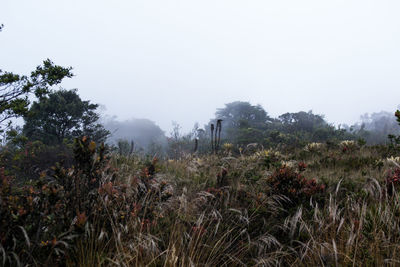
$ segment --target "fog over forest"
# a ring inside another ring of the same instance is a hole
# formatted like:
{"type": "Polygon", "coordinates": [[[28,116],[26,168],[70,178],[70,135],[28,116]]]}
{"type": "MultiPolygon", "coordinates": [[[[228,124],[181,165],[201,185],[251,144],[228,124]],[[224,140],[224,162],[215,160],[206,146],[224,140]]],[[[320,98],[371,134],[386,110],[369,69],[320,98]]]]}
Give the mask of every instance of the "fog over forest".
{"type": "Polygon", "coordinates": [[[205,1],[198,3],[191,1],[122,1],[112,4],[106,1],[73,1],[69,3],[40,0],[34,2],[26,1],[22,5],[17,1],[5,0],[0,11],[1,22],[5,24],[0,35],[1,48],[1,69],[27,75],[44,59],[49,58],[61,66],[71,66],[74,77],[60,81],[60,86],[67,90],[75,88],[82,99],[103,106],[102,121],[109,133],[108,142],[115,145],[122,140],[135,143],[135,149],[143,151],[156,146],[165,147],[176,135],[190,143],[200,135],[211,138],[211,124],[223,115],[221,137],[224,142],[240,143],[257,141],[266,145],[271,143],[327,140],[331,138],[361,138],[369,144],[386,143],[389,135],[400,132],[394,116],[400,97],[400,67],[399,38],[400,20],[396,11],[400,8],[398,1],[388,1],[383,4],[376,1],[337,1],[330,3],[315,0],[279,2],[257,1],[245,5],[240,1],[205,1]],[[236,116],[217,114],[228,105],[237,102],[248,103],[232,108],[236,116]],[[18,41],[22,36],[30,42],[18,41]],[[253,120],[252,115],[261,117],[253,120]]]}
{"type": "MultiPolygon", "coordinates": [[[[188,142],[194,142],[194,139],[199,139],[199,132],[208,138],[212,137],[210,125],[215,124],[218,119],[222,119],[222,139],[226,142],[235,142],[234,139],[238,137],[232,132],[238,128],[257,129],[268,132],[263,138],[257,139],[255,133],[246,133],[252,137],[247,137],[247,143],[254,142],[264,143],[266,137],[271,135],[274,130],[284,132],[295,133],[283,125],[289,123],[293,126],[296,125],[294,129],[299,132],[304,131],[314,134],[321,128],[344,130],[348,133],[347,138],[352,139],[360,138],[365,140],[369,145],[378,144],[384,144],[389,142],[388,135],[396,135],[400,134],[400,127],[393,112],[384,111],[361,115],[359,120],[351,125],[343,124],[335,125],[326,120],[323,114],[315,114],[311,111],[306,112],[288,113],[283,114],[275,118],[271,117],[260,105],[255,106],[250,103],[241,101],[235,101],[237,102],[227,103],[224,108],[220,108],[216,110],[215,117],[211,118],[209,123],[200,127],[196,121],[192,130],[185,132],[179,124],[173,122],[175,130],[168,132],[162,129],[154,122],[148,119],[143,119],[133,118],[129,120],[122,121],[115,117],[104,117],[102,120],[105,128],[110,131],[110,135],[107,140],[108,144],[119,145],[123,142],[130,146],[132,141],[132,149],[146,153],[155,147],[165,149],[169,140],[173,139],[174,135],[182,138],[186,136],[188,142]],[[251,123],[257,116],[261,125],[251,123]],[[308,118],[299,119],[299,116],[308,116],[308,118]],[[248,107],[252,111],[246,110],[248,107]]],[[[310,137],[309,141],[325,141],[332,137],[326,136],[321,139],[310,137]]],[[[341,139],[346,139],[344,135],[341,139]]]]}
{"type": "Polygon", "coordinates": [[[312,110],[317,114],[324,114],[330,123],[352,125],[358,121],[360,114],[384,111],[393,112],[397,107],[400,96],[400,54],[399,50],[400,36],[399,1],[385,1],[361,0],[349,1],[341,0],[328,2],[316,0],[296,1],[268,1],[256,0],[248,4],[235,0],[207,1],[163,1],[159,0],[137,1],[52,1],[45,0],[25,1],[3,0],[0,10],[0,18],[5,27],[0,35],[1,51],[1,69],[26,75],[47,57],[62,66],[73,66],[76,77],[62,82],[62,87],[69,89],[78,88],[81,97],[106,106],[108,116],[116,116],[122,121],[138,118],[151,119],[168,134],[172,130],[171,121],[177,121],[185,132],[190,131],[195,121],[204,126],[217,109],[232,101],[247,101],[254,105],[261,104],[273,118],[285,113],[312,110]]]}
{"type": "Polygon", "coordinates": [[[114,117],[110,118],[104,118],[104,127],[110,131],[110,136],[107,140],[112,144],[118,144],[118,141],[125,140],[129,142],[133,141],[137,149],[146,149],[153,144],[158,144],[162,146],[166,146],[166,137],[164,132],[153,122],[147,119],[137,119],[133,118],[129,120],[119,121],[114,117]]]}
{"type": "Polygon", "coordinates": [[[97,0],[0,0],[0,266],[256,266],[400,266],[400,0],[395,0],[121,0],[115,1],[97,0]]]}

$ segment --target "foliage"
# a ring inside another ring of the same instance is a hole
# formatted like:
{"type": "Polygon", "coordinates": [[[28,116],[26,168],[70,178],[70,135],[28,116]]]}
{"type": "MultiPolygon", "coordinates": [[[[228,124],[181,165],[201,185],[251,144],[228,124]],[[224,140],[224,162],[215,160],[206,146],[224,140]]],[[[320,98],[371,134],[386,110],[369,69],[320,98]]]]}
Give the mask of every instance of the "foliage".
{"type": "MultiPolygon", "coordinates": [[[[217,119],[222,119],[222,135],[224,140],[239,146],[243,146],[252,143],[257,143],[266,147],[272,147],[283,146],[288,148],[299,147],[303,146],[310,142],[322,142],[331,141],[336,142],[347,139],[355,139],[354,135],[344,129],[337,129],[325,121],[322,115],[313,114],[311,111],[307,112],[287,113],[283,114],[276,119],[269,117],[266,112],[260,105],[254,106],[247,102],[242,102],[238,101],[226,104],[225,108],[218,109],[215,115],[217,119]]],[[[207,127],[205,128],[209,128],[211,121],[207,127]]]]}
{"type": "Polygon", "coordinates": [[[339,145],[340,147],[344,153],[349,151],[353,151],[357,150],[358,146],[358,145],[355,141],[351,140],[345,140],[341,142],[340,143],[339,145]]]}
{"type": "MultiPolygon", "coordinates": [[[[396,146],[400,145],[400,135],[397,136],[392,134],[389,134],[388,137],[390,141],[392,146],[396,146]]],[[[398,109],[395,113],[395,116],[398,123],[400,126],[400,112],[398,109]]]]}
{"type": "Polygon", "coordinates": [[[222,137],[236,144],[246,144],[256,142],[263,143],[263,136],[262,132],[268,128],[267,124],[272,122],[272,119],[267,114],[267,113],[260,105],[254,106],[247,102],[236,101],[225,105],[225,108],[218,109],[215,115],[217,119],[222,119],[222,137]]]}
{"type": "Polygon", "coordinates": [[[247,102],[236,101],[225,105],[226,108],[218,109],[216,113],[216,117],[223,120],[226,128],[228,129],[235,128],[241,128],[245,126],[249,126],[257,128],[260,127],[264,127],[265,123],[272,120],[271,119],[260,105],[254,106],[247,102]]]}
{"type": "Polygon", "coordinates": [[[307,179],[300,174],[300,171],[304,171],[306,166],[302,162],[299,166],[299,172],[294,171],[292,168],[284,166],[279,169],[272,174],[268,179],[268,183],[270,184],[272,193],[275,194],[281,194],[288,198],[292,202],[288,205],[297,205],[308,200],[312,197],[323,192],[325,188],[325,185],[318,185],[315,179],[307,179]]]}
{"type": "Polygon", "coordinates": [[[39,141],[34,141],[24,140],[19,142],[16,144],[9,144],[3,147],[2,151],[0,154],[0,165],[4,167],[6,173],[13,176],[17,177],[16,182],[20,183],[25,181],[38,179],[42,171],[49,170],[57,162],[61,163],[66,167],[72,166],[73,156],[72,149],[70,144],[62,144],[51,146],[46,145],[39,141]]]}
{"type": "Polygon", "coordinates": [[[143,148],[142,152],[149,155],[150,151],[146,148],[152,147],[152,154],[156,153],[155,147],[159,147],[157,154],[178,159],[184,154],[196,151],[199,154],[214,153],[215,150],[223,153],[223,143],[230,143],[234,146],[229,150],[233,154],[237,154],[249,144],[256,144],[268,148],[290,149],[302,147],[311,142],[337,144],[341,141],[359,139],[361,147],[364,141],[357,133],[351,132],[346,128],[337,128],[325,121],[323,116],[314,114],[310,111],[308,112],[286,113],[275,119],[270,117],[260,105],[254,106],[247,102],[236,101],[226,104],[224,108],[217,109],[215,116],[202,130],[196,123],[192,131],[186,134],[182,133],[179,125],[175,123],[169,137],[165,137],[164,133],[155,125],[151,127],[152,122],[145,120],[135,120],[120,122],[110,120],[104,124],[113,134],[110,140],[115,143],[121,139],[134,142],[138,152],[143,148]],[[216,135],[216,124],[221,125],[221,140],[216,135]],[[213,149],[217,141],[219,145],[219,149],[213,149]]]}
{"type": "Polygon", "coordinates": [[[311,132],[317,128],[319,128],[327,125],[327,124],[324,119],[323,116],[313,114],[310,110],[309,112],[305,112],[301,111],[302,112],[292,113],[286,113],[282,115],[278,116],[283,125],[287,130],[285,131],[290,132],[303,131],[307,132],[311,132]]]}
{"type": "Polygon", "coordinates": [[[304,147],[305,151],[313,153],[320,152],[322,152],[323,151],[325,147],[323,143],[311,142],[313,143],[309,143],[304,147]]]}
{"type": "Polygon", "coordinates": [[[1,221],[0,240],[3,264],[14,265],[18,263],[40,265],[64,265],[67,261],[71,264],[76,261],[75,249],[78,242],[84,238],[90,225],[98,225],[104,233],[111,233],[115,226],[132,218],[139,218],[138,227],[144,231],[154,223],[157,218],[157,204],[168,199],[169,193],[165,193],[166,183],[157,186],[152,182],[154,178],[154,162],[144,169],[140,176],[136,177],[129,190],[127,185],[115,181],[115,169],[111,167],[106,155],[103,145],[97,146],[95,142],[84,137],[75,141],[75,167],[66,169],[61,166],[55,166],[52,172],[42,173],[40,181],[28,183],[21,188],[14,185],[12,177],[5,175],[4,168],[0,170],[1,189],[0,194],[0,215],[1,221]],[[145,199],[147,204],[154,201],[154,207],[140,202],[145,199]],[[96,224],[100,218],[104,220],[100,224],[96,224]]]}
{"type": "Polygon", "coordinates": [[[400,168],[397,168],[393,170],[389,170],[386,180],[387,191],[389,195],[393,195],[395,190],[398,191],[400,188],[400,168]]]}
{"type": "Polygon", "coordinates": [[[0,130],[4,131],[5,124],[10,122],[10,119],[26,115],[28,111],[30,103],[30,95],[33,94],[37,97],[41,98],[47,95],[52,87],[60,83],[66,77],[72,77],[71,68],[66,68],[56,65],[48,59],[43,62],[43,65],[37,67],[36,70],[31,72],[30,76],[20,75],[5,71],[0,70],[0,123],[3,127],[0,130]]]}
{"type": "Polygon", "coordinates": [[[351,134],[347,132],[343,129],[337,129],[333,126],[328,124],[324,119],[323,115],[317,115],[312,113],[312,111],[306,112],[301,111],[296,113],[286,113],[278,117],[281,123],[280,131],[290,135],[296,137],[296,138],[290,141],[289,144],[302,146],[308,142],[324,142],[330,140],[343,140],[346,138],[352,138],[351,134]]]}
{"type": "MultiPolygon", "coordinates": [[[[294,146],[266,149],[260,145],[252,144],[238,148],[239,153],[231,153],[235,145],[227,143],[219,154],[194,153],[185,147],[195,135],[187,137],[188,143],[180,142],[184,136],[177,131],[176,138],[179,145],[179,156],[170,158],[144,157],[136,153],[123,153],[108,151],[105,146],[85,137],[77,139],[74,144],[74,166],[58,164],[40,175],[39,180],[22,183],[6,169],[0,169],[0,262],[4,265],[58,266],[94,266],[107,265],[136,266],[272,266],[366,266],[396,265],[400,258],[397,252],[400,248],[400,177],[398,153],[388,146],[362,146],[353,140],[341,142],[313,143],[299,147],[294,146]]],[[[26,145],[31,148],[25,160],[29,162],[31,153],[42,145],[25,139],[16,143],[13,151],[0,150],[0,156],[7,152],[10,160],[15,156],[19,157],[26,145]]],[[[289,140],[295,135],[281,133],[274,137],[289,140]]],[[[127,150],[130,143],[124,143],[127,150]]]]}
{"type": "Polygon", "coordinates": [[[88,101],[82,101],[75,90],[60,90],[49,93],[47,97],[42,97],[38,102],[34,102],[29,110],[29,114],[24,117],[25,123],[23,130],[24,135],[31,140],[39,140],[44,143],[50,145],[59,144],[63,143],[64,139],[71,140],[74,138],[82,136],[88,136],[97,142],[103,142],[109,133],[104,129],[102,125],[98,123],[99,115],[95,111],[99,105],[92,104],[88,101]]]}
{"type": "Polygon", "coordinates": [[[188,156],[173,160],[160,161],[155,158],[141,159],[135,154],[126,157],[119,153],[111,154],[88,138],[76,140],[74,148],[75,167],[64,168],[61,164],[43,174],[38,181],[17,185],[12,176],[1,170],[1,209],[0,252],[0,258],[5,260],[7,265],[27,264],[36,265],[102,265],[113,264],[141,266],[146,265],[185,265],[186,261],[198,265],[269,265],[296,265],[300,260],[306,265],[343,265],[368,263],[379,265],[384,262],[400,260],[393,250],[400,248],[399,222],[397,170],[390,167],[396,159],[388,154],[391,150],[380,147],[364,147],[344,152],[341,146],[306,151],[302,148],[288,152],[272,150],[244,151],[238,156],[214,155],[188,156]],[[373,163],[379,160],[385,163],[379,168],[373,163]]]}

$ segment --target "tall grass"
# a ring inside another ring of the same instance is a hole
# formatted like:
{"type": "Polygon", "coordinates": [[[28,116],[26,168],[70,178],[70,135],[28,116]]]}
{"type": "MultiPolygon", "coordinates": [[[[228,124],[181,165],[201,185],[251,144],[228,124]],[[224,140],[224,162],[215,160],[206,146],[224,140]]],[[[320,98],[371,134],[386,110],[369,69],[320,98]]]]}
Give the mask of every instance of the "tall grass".
{"type": "MultiPolygon", "coordinates": [[[[11,233],[1,229],[0,264],[4,266],[34,266],[58,264],[72,266],[398,266],[400,262],[400,204],[396,174],[397,163],[386,159],[393,155],[393,151],[371,147],[344,149],[340,147],[329,149],[321,146],[317,149],[297,150],[289,153],[262,150],[236,156],[228,155],[188,156],[178,160],[159,161],[131,156],[112,155],[106,165],[99,165],[99,186],[88,192],[91,207],[87,213],[75,213],[64,233],[59,233],[53,244],[41,244],[45,231],[25,230],[30,222],[28,216],[15,222],[27,224],[19,226],[11,233]],[[286,178],[277,181],[277,176],[286,178]],[[284,185],[276,183],[286,181],[284,185]]],[[[14,196],[23,197],[23,191],[2,191],[2,202],[14,196]]],[[[13,211],[2,205],[2,215],[13,211]]],[[[76,181],[82,181],[85,176],[80,176],[76,181]]],[[[77,173],[67,177],[76,177],[77,173]]]]}

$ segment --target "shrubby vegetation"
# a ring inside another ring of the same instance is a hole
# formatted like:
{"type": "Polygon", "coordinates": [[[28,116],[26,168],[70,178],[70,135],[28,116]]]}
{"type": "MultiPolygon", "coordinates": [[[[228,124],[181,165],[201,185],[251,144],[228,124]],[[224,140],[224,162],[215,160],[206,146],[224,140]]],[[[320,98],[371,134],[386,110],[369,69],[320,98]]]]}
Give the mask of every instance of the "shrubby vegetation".
{"type": "Polygon", "coordinates": [[[73,155],[72,151],[74,139],[84,136],[88,136],[94,141],[100,143],[105,141],[109,133],[99,122],[99,116],[96,112],[97,104],[92,104],[88,101],[82,101],[75,90],[59,90],[47,92],[46,96],[41,96],[39,100],[32,103],[29,108],[22,114],[25,122],[23,128],[8,126],[7,133],[0,157],[0,162],[7,172],[18,177],[18,181],[23,181],[31,179],[37,179],[41,171],[45,171],[60,161],[66,167],[72,166],[73,162],[73,155]]]}
{"type": "MultiPolygon", "coordinates": [[[[364,139],[365,128],[354,131],[336,128],[325,121],[323,116],[307,112],[287,113],[272,119],[263,108],[246,102],[233,102],[218,110],[214,119],[202,130],[197,124],[189,134],[181,133],[180,126],[175,123],[169,138],[150,120],[117,121],[113,119],[101,126],[95,104],[80,99],[76,91],[50,89],[71,72],[48,61],[36,70],[42,82],[35,80],[36,71],[29,78],[8,73],[1,74],[0,80],[5,92],[23,89],[15,102],[5,101],[1,114],[9,118],[22,115],[26,124],[21,128],[8,124],[2,128],[7,134],[0,151],[0,265],[5,266],[107,266],[112,265],[135,266],[270,266],[397,265],[400,260],[400,205],[398,196],[400,187],[400,136],[392,132],[390,145],[368,145],[364,139]],[[38,89],[37,99],[31,104],[24,96],[38,89]],[[108,133],[106,129],[111,131],[113,142],[103,143],[108,133]]],[[[400,110],[394,114],[400,124],[400,110]]]]}
{"type": "Polygon", "coordinates": [[[179,159],[142,158],[134,154],[129,156],[107,152],[105,147],[84,137],[74,142],[74,167],[68,168],[58,165],[41,173],[39,178],[20,185],[2,168],[1,175],[1,242],[0,254],[5,265],[29,264],[34,265],[132,265],[136,266],[185,265],[190,262],[196,265],[320,265],[379,265],[397,262],[400,236],[398,227],[400,223],[398,196],[400,167],[395,156],[400,152],[397,148],[385,146],[361,147],[348,142],[332,147],[325,146],[313,151],[303,147],[289,152],[259,149],[232,156],[228,150],[212,155],[197,156],[190,153],[179,159]]]}
{"type": "Polygon", "coordinates": [[[323,116],[314,114],[310,111],[308,112],[286,113],[276,118],[269,117],[266,111],[260,106],[254,106],[247,102],[238,102],[227,103],[225,108],[218,109],[216,113],[216,119],[212,120],[206,128],[209,129],[212,122],[222,118],[223,123],[222,132],[222,138],[224,142],[232,143],[237,149],[242,146],[252,143],[256,143],[266,148],[281,147],[290,148],[301,147],[311,142],[337,142],[341,140],[353,139],[357,139],[357,135],[351,133],[343,129],[338,129],[328,123],[324,120],[323,116]]]}

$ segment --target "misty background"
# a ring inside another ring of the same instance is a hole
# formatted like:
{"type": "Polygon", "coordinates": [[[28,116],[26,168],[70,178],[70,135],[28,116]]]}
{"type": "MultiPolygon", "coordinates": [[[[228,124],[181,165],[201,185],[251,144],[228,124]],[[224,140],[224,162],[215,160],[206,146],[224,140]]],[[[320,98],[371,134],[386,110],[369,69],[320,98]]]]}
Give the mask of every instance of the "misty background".
{"type": "Polygon", "coordinates": [[[333,1],[329,2],[313,0],[299,1],[255,1],[247,2],[231,0],[209,1],[75,1],[19,1],[3,0],[0,9],[0,20],[5,26],[0,38],[0,68],[17,73],[28,73],[46,57],[59,64],[74,67],[75,78],[63,82],[62,86],[67,89],[78,88],[82,98],[101,104],[106,127],[112,132],[112,140],[131,137],[146,146],[156,140],[162,142],[173,130],[172,121],[176,121],[184,133],[190,132],[195,122],[202,126],[208,124],[218,108],[235,101],[247,101],[254,105],[260,104],[274,119],[287,112],[312,111],[316,114],[324,114],[326,121],[354,130],[381,129],[384,133],[396,130],[396,123],[393,114],[399,103],[400,67],[400,18],[398,14],[400,1],[333,1]],[[139,134],[138,128],[145,129],[139,134]]]}

